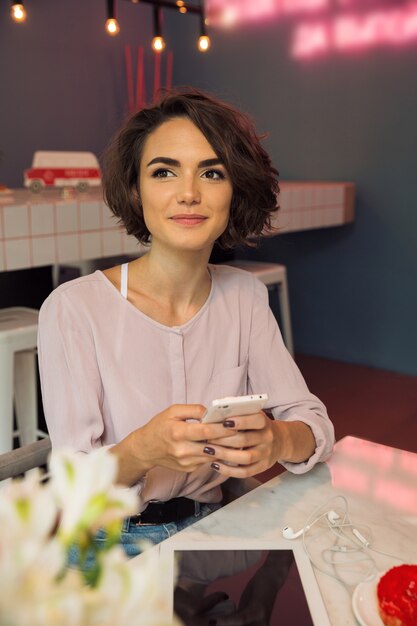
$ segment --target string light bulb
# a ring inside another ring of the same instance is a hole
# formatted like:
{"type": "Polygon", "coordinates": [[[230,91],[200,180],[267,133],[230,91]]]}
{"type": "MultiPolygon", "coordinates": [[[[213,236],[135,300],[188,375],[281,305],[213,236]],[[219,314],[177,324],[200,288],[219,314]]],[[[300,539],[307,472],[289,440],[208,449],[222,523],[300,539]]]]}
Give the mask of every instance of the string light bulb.
{"type": "Polygon", "coordinates": [[[110,36],[116,36],[120,31],[120,27],[118,22],[116,18],[115,9],[115,0],[107,0],[107,16],[108,18],[105,24],[105,28],[107,32],[110,36]]]}
{"type": "Polygon", "coordinates": [[[13,20],[17,23],[21,23],[25,21],[26,20],[27,14],[22,2],[12,2],[11,11],[11,16],[13,20]]]}
{"type": "Polygon", "coordinates": [[[206,22],[204,16],[204,14],[201,15],[200,24],[200,36],[198,40],[198,50],[201,52],[205,52],[210,48],[211,42],[210,38],[207,34],[206,29],[206,22]]]}
{"type": "Polygon", "coordinates": [[[154,36],[152,42],[152,47],[153,51],[157,53],[161,53],[165,49],[166,45],[164,39],[162,35],[162,12],[159,6],[154,6],[153,13],[153,18],[154,36]]]}
{"type": "Polygon", "coordinates": [[[210,39],[207,35],[203,35],[199,37],[198,42],[198,47],[199,51],[203,52],[207,51],[210,47],[211,43],[210,39]]]}
{"type": "Polygon", "coordinates": [[[120,28],[118,22],[115,18],[111,18],[106,21],[106,22],[105,26],[106,30],[109,35],[113,36],[117,35],[120,31],[120,28]]]}
{"type": "Polygon", "coordinates": [[[164,40],[162,36],[155,36],[152,41],[152,48],[155,52],[159,53],[161,52],[165,49],[166,45],[164,40]]]}

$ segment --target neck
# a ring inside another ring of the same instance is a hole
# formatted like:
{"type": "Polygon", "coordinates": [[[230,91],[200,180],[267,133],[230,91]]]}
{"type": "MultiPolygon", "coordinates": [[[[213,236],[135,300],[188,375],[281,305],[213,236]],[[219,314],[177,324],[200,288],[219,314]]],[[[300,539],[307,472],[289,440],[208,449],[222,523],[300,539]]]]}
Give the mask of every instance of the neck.
{"type": "Polygon", "coordinates": [[[165,249],[160,249],[153,244],[149,252],[132,263],[133,276],[137,274],[141,281],[146,280],[147,289],[154,290],[172,303],[192,304],[207,296],[210,289],[210,277],[207,270],[211,249],[198,251],[182,251],[179,255],[178,250],[172,251],[165,249]]]}

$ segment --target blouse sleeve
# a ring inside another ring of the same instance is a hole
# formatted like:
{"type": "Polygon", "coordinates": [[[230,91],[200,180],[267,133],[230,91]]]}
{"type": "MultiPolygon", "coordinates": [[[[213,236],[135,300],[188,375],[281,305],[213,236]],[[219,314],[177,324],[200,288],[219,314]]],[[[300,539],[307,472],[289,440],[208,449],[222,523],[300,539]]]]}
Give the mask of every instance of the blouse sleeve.
{"type": "Polygon", "coordinates": [[[285,468],[294,473],[305,473],[319,461],[325,461],[331,454],[334,442],[334,429],[323,403],[310,392],[299,370],[285,346],[277,323],[269,307],[267,288],[255,278],[254,296],[249,353],[249,365],[248,374],[251,393],[268,393],[269,399],[266,407],[271,411],[275,419],[304,422],[311,428],[316,442],[315,452],[307,461],[300,463],[284,462],[280,461],[285,468]]]}
{"type": "Polygon", "coordinates": [[[65,290],[52,293],[44,303],[40,311],[38,333],[38,354],[42,394],[45,417],[53,446],[67,446],[76,450],[86,452],[101,445],[101,438],[104,428],[101,408],[103,395],[101,380],[96,358],[96,353],[91,329],[86,314],[67,296],[65,290]]]}

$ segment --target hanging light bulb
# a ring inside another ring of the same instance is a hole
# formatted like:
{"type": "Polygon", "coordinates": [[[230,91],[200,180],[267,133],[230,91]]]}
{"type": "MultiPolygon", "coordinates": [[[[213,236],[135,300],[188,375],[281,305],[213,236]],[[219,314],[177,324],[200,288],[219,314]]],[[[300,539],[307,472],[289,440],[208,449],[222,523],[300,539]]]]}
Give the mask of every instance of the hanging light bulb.
{"type": "Polygon", "coordinates": [[[154,6],[153,14],[154,32],[154,36],[152,42],[152,49],[157,53],[161,53],[165,49],[166,45],[164,39],[162,35],[162,26],[161,28],[162,20],[162,13],[159,6],[154,6]]]}
{"type": "Polygon", "coordinates": [[[209,36],[205,35],[201,35],[198,40],[198,47],[199,51],[203,52],[207,51],[210,47],[211,43],[209,36]]]}
{"type": "Polygon", "coordinates": [[[120,31],[120,28],[118,22],[115,18],[111,18],[106,21],[106,22],[105,26],[106,30],[109,35],[113,36],[117,35],[120,31]]]}
{"type": "Polygon", "coordinates": [[[11,16],[14,21],[18,23],[22,23],[26,20],[27,14],[22,2],[13,2],[12,0],[11,12],[11,16]]]}
{"type": "Polygon", "coordinates": [[[155,52],[159,53],[163,51],[165,49],[166,45],[164,40],[163,37],[159,36],[155,36],[152,41],[152,48],[155,52]]]}
{"type": "Polygon", "coordinates": [[[198,48],[200,52],[204,52],[208,50],[210,48],[211,42],[210,38],[207,34],[206,31],[206,25],[204,17],[204,14],[201,15],[200,24],[200,36],[198,40],[198,48]]]}
{"type": "Polygon", "coordinates": [[[112,36],[116,35],[120,32],[120,28],[118,22],[116,18],[115,9],[115,0],[107,0],[107,14],[108,18],[105,24],[105,28],[108,34],[112,36]]]}

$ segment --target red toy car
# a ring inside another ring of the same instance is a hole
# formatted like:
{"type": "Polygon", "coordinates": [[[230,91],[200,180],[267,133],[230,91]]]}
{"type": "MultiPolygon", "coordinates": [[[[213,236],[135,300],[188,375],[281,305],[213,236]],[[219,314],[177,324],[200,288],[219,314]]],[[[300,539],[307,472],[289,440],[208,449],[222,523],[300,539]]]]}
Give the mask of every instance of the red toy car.
{"type": "Polygon", "coordinates": [[[24,171],[24,186],[36,192],[48,187],[75,187],[81,191],[85,191],[92,186],[100,186],[101,182],[101,177],[100,170],[97,158],[93,153],[89,152],[37,151],[34,155],[32,167],[24,171]]]}

